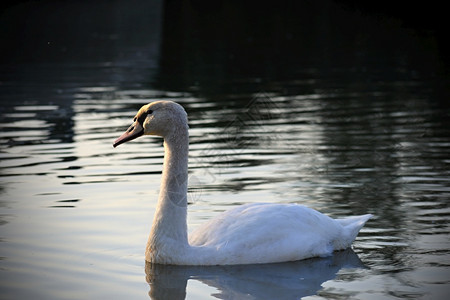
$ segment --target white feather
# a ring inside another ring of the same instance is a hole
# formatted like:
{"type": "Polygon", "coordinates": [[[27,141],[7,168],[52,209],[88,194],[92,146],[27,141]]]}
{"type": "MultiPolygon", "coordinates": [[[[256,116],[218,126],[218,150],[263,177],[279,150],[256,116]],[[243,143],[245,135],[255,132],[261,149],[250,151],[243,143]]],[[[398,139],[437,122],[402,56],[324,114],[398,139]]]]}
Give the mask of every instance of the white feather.
{"type": "MultiPolygon", "coordinates": [[[[171,101],[159,101],[143,106],[135,118],[139,124],[133,124],[130,128],[138,129],[143,128],[145,134],[159,135],[164,138],[165,154],[160,193],[153,223],[146,250],[146,260],[152,263],[186,265],[221,265],[267,263],[301,260],[312,257],[330,255],[333,251],[349,248],[360,230],[371,216],[370,214],[336,220],[305,206],[294,204],[255,203],[240,206],[225,212],[196,229],[188,239],[186,222],[187,210],[187,180],[188,132],[187,117],[183,107],[171,101]],[[144,113],[149,114],[145,118],[144,113]]],[[[121,137],[116,141],[115,145],[122,143],[121,137]]],[[[126,141],[135,138],[125,137],[126,141]]]]}

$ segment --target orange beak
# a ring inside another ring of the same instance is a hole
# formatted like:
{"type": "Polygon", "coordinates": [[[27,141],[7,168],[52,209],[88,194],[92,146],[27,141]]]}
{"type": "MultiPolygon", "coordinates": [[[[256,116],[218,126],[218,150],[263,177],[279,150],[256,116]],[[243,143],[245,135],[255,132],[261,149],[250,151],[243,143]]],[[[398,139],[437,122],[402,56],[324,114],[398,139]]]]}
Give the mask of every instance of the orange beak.
{"type": "Polygon", "coordinates": [[[144,131],[144,129],[141,124],[137,121],[136,121],[128,128],[126,132],[124,132],[118,139],[117,138],[113,144],[114,148],[121,144],[132,140],[143,135],[144,131]]]}

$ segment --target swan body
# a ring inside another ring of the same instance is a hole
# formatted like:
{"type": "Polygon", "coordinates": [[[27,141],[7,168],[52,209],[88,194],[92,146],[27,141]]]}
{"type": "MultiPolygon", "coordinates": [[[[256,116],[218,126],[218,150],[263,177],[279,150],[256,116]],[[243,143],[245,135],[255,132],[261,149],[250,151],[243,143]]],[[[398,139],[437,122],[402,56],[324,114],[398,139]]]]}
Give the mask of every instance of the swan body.
{"type": "Polygon", "coordinates": [[[203,224],[188,236],[187,231],[187,176],[188,154],[188,129],[187,116],[182,106],[172,101],[156,101],[142,107],[138,112],[131,127],[113,143],[114,147],[143,135],[158,135],[164,138],[165,153],[159,198],[145,254],[146,260],[152,263],[184,265],[223,265],[269,263],[300,260],[312,257],[330,255],[333,251],[345,249],[351,246],[359,231],[371,216],[370,214],[342,219],[333,219],[313,209],[296,204],[253,203],[236,207],[203,224]]]}

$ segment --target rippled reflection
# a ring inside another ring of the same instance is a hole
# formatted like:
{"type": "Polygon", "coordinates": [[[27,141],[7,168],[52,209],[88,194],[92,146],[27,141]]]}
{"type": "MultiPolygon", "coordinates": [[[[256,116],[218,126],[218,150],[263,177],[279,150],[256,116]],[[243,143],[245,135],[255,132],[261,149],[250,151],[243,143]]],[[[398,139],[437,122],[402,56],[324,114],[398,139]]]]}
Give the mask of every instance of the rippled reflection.
{"type": "MultiPolygon", "coordinates": [[[[191,141],[190,154],[189,222],[190,229],[232,206],[255,201],[303,203],[335,217],[372,212],[375,216],[362,231],[354,245],[355,251],[368,267],[363,277],[345,277],[346,286],[334,278],[340,267],[334,265],[320,283],[304,280],[291,291],[296,295],[317,294],[330,297],[336,293],[365,295],[368,286],[381,287],[374,293],[384,295],[384,280],[393,281],[390,289],[402,294],[426,295],[432,289],[439,293],[444,275],[423,282],[425,274],[446,272],[448,266],[442,261],[448,255],[448,147],[448,130],[440,115],[442,110],[419,98],[411,105],[389,101],[378,95],[360,93],[356,95],[322,93],[295,95],[266,92],[230,95],[227,104],[186,94],[149,90],[122,90],[89,87],[77,89],[71,106],[39,104],[7,106],[2,113],[1,205],[6,209],[2,217],[5,272],[20,278],[27,273],[37,284],[41,281],[23,270],[47,270],[55,282],[62,268],[77,270],[71,280],[80,288],[87,284],[79,279],[88,271],[93,281],[105,276],[115,276],[113,282],[120,282],[123,269],[133,275],[124,282],[139,284],[138,265],[143,266],[143,249],[157,198],[163,151],[161,139],[149,137],[130,143],[124,151],[115,151],[110,143],[127,126],[137,109],[151,99],[172,99],[184,105],[189,114],[191,141]],[[369,105],[356,99],[373,96],[369,105]],[[406,275],[418,288],[403,283],[406,275]],[[38,260],[30,259],[28,251],[38,260]]],[[[219,295],[240,291],[238,284],[244,269],[182,269],[183,279],[176,295],[186,294],[186,280],[193,279],[221,291],[219,295]]],[[[171,271],[161,278],[152,276],[150,295],[157,297],[164,276],[169,280],[176,271],[171,271]]],[[[15,286],[26,295],[30,287],[10,285],[15,294],[15,286]]],[[[249,293],[255,293],[268,283],[259,282],[249,293]]],[[[48,297],[57,298],[59,290],[43,292],[48,297]]],[[[311,264],[327,265],[329,258],[311,264]]],[[[418,97],[414,88],[410,96],[418,97]]],[[[280,274],[291,277],[280,268],[280,274]]],[[[282,284],[282,279],[271,284],[282,284]]]]}
{"type": "Polygon", "coordinates": [[[218,299],[275,299],[282,295],[282,299],[297,299],[316,294],[322,287],[323,283],[336,277],[338,273],[345,268],[360,272],[365,267],[357,256],[351,249],[344,251],[335,252],[332,257],[322,258],[317,258],[294,262],[285,263],[239,266],[215,266],[203,267],[160,265],[146,263],[146,278],[150,286],[149,295],[151,299],[185,299],[187,285],[194,281],[198,281],[218,290],[212,296],[218,299]]]}

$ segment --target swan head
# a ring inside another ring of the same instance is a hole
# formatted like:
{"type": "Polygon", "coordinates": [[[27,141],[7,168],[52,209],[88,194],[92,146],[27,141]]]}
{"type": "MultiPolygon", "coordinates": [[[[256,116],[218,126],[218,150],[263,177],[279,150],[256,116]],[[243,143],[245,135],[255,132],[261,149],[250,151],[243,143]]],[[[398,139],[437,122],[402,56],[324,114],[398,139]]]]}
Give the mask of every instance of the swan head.
{"type": "Polygon", "coordinates": [[[133,123],[113,144],[113,148],[121,144],[130,141],[143,135],[154,135],[166,138],[174,134],[174,132],[181,130],[187,130],[188,127],[187,122],[187,114],[182,106],[172,101],[156,101],[143,106],[139,110],[134,118],[133,123]]]}

